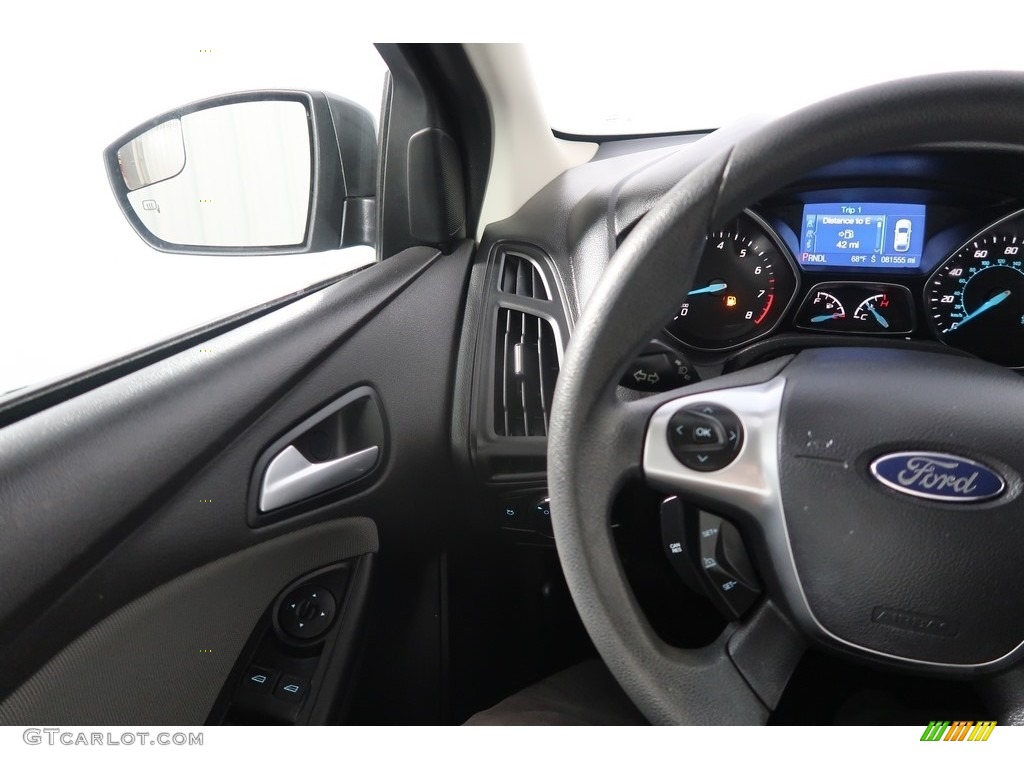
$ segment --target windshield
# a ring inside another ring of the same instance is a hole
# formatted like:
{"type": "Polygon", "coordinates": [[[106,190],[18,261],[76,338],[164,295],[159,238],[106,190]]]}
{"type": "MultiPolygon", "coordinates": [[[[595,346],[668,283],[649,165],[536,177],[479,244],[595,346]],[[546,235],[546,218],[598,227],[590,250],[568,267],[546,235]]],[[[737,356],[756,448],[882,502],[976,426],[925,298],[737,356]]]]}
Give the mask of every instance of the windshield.
{"type": "Polygon", "coordinates": [[[624,35],[619,41],[569,46],[564,39],[526,45],[541,100],[553,130],[583,136],[637,135],[714,129],[751,116],[778,116],[827,97],[862,86],[915,75],[961,70],[1024,69],[1017,25],[999,22],[1008,7],[984,1],[969,3],[956,13],[947,13],[934,6],[901,7],[864,1],[835,7],[811,6],[801,14],[779,13],[776,4],[737,8],[730,14],[718,2],[664,19],[678,34],[675,40],[666,39],[664,27],[654,37],[624,35]]]}

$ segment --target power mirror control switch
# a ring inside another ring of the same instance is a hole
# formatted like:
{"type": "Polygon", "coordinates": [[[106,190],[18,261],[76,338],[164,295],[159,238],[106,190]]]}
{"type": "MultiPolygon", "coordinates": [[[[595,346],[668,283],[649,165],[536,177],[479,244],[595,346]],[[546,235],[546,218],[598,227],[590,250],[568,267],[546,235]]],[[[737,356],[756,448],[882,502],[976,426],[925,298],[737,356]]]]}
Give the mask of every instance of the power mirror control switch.
{"type": "Polygon", "coordinates": [[[719,470],[733,462],[739,453],[743,439],[743,432],[740,420],[732,411],[711,403],[699,403],[682,409],[673,415],[668,425],[667,440],[672,453],[684,466],[697,471],[707,472],[719,470]]]}
{"type": "Polygon", "coordinates": [[[325,633],[330,626],[336,613],[336,602],[334,596],[325,588],[314,585],[303,585],[291,591],[282,601],[278,610],[278,625],[286,637],[294,640],[309,641],[325,633]]]}

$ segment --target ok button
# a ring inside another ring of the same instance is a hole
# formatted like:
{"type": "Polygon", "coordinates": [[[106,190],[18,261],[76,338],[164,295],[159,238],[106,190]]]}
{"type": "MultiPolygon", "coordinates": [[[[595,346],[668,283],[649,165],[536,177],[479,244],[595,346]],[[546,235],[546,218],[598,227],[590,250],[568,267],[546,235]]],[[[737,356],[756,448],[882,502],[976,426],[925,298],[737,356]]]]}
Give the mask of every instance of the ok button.
{"type": "Polygon", "coordinates": [[[692,444],[706,444],[717,443],[718,439],[712,426],[706,424],[704,425],[697,425],[692,427],[692,444]]]}
{"type": "Polygon", "coordinates": [[[727,435],[723,424],[713,415],[696,412],[689,410],[684,410],[676,414],[669,423],[669,441],[675,449],[686,450],[692,450],[704,448],[724,447],[727,441],[727,435]]]}
{"type": "Polygon", "coordinates": [[[667,438],[671,451],[684,466],[702,472],[716,471],[730,464],[738,455],[742,441],[742,428],[738,418],[729,410],[711,403],[700,403],[678,410],[669,421],[667,438]]]}

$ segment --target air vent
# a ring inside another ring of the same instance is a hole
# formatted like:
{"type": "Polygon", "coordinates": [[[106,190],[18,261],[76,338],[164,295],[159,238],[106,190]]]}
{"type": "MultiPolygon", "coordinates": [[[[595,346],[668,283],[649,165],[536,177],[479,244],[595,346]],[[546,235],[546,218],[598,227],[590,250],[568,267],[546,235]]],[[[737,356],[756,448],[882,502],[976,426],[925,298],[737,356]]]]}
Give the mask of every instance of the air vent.
{"type": "Polygon", "coordinates": [[[499,288],[503,292],[520,296],[544,300],[548,300],[549,296],[540,272],[536,265],[525,257],[515,253],[505,252],[500,275],[499,288]]]}
{"type": "Polygon", "coordinates": [[[525,437],[546,436],[550,409],[559,367],[555,335],[550,322],[534,315],[517,310],[502,308],[498,311],[495,359],[494,425],[497,435],[509,437],[525,437]]]}

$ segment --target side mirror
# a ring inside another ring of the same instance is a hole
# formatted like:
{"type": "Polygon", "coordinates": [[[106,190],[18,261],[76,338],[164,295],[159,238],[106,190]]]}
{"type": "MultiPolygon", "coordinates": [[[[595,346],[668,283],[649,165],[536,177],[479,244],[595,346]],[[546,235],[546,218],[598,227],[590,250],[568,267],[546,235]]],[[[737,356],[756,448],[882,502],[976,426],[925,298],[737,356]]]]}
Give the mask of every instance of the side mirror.
{"type": "Polygon", "coordinates": [[[154,248],[163,252],[214,255],[245,255],[319,252],[354,245],[371,245],[375,243],[376,137],[373,118],[363,107],[331,94],[295,91],[254,91],[221,96],[189,104],[150,120],[117,140],[104,151],[107,173],[117,202],[139,236],[154,248]]]}

